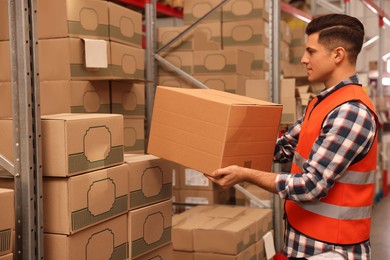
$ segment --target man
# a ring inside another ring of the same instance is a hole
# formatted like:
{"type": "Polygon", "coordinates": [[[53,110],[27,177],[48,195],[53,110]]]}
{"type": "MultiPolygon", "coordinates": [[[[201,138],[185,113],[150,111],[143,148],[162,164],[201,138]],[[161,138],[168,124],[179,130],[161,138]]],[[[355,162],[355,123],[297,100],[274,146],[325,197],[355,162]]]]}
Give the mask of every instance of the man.
{"type": "Polygon", "coordinates": [[[291,172],[278,174],[235,166],[218,169],[208,178],[226,188],[244,181],[250,182],[279,195],[282,199],[286,199],[285,209],[286,223],[284,253],[291,259],[345,259],[370,259],[370,244],[369,240],[372,202],[373,203],[377,147],[377,121],[373,106],[369,98],[358,83],[356,72],[356,61],[363,44],[364,28],[361,22],[353,17],[342,14],[330,14],[313,19],[306,28],[307,39],[305,52],[300,62],[306,66],[309,82],[324,82],[325,89],[310,102],[303,116],[277,141],[274,158],[277,162],[287,162],[292,160],[291,172]]]}

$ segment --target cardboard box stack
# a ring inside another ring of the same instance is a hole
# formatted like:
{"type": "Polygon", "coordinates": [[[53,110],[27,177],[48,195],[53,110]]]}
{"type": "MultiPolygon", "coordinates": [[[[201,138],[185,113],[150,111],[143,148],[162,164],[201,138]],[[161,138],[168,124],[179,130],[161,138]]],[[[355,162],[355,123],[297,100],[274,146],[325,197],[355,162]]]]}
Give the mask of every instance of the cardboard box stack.
{"type": "Polygon", "coordinates": [[[15,219],[14,210],[9,210],[14,208],[14,191],[10,189],[6,189],[0,188],[0,208],[2,213],[0,215],[0,259],[13,260],[13,247],[14,239],[15,219]]]}
{"type": "Polygon", "coordinates": [[[174,251],[173,256],[173,260],[192,259],[266,259],[263,236],[273,230],[272,217],[272,210],[268,209],[251,208],[238,206],[215,205],[217,206],[198,206],[173,217],[172,237],[174,251]]]}
{"type": "Polygon", "coordinates": [[[172,189],[173,175],[177,174],[178,170],[178,165],[151,155],[131,154],[125,154],[125,160],[129,174],[128,186],[129,202],[128,224],[129,244],[129,259],[152,259],[145,257],[163,254],[170,257],[165,259],[172,259],[171,235],[172,219],[172,189]]]}

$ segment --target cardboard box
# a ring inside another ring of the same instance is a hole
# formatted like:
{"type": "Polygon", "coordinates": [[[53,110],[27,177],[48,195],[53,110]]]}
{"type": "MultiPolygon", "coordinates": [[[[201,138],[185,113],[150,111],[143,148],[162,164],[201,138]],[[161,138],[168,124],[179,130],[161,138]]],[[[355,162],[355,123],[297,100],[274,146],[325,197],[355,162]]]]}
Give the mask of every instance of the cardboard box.
{"type": "Polygon", "coordinates": [[[194,75],[196,79],[197,79],[207,86],[208,88],[232,93],[237,93],[238,88],[243,85],[245,85],[245,83],[249,76],[245,76],[237,74],[211,74],[209,75],[194,75]]]}
{"type": "Polygon", "coordinates": [[[223,7],[222,17],[224,22],[232,20],[236,21],[239,20],[250,20],[254,18],[260,18],[269,21],[269,14],[268,10],[271,10],[269,1],[263,0],[231,0],[226,3],[223,7]]]}
{"type": "Polygon", "coordinates": [[[286,78],[298,78],[300,77],[307,78],[307,72],[305,66],[302,64],[294,64],[283,61],[281,63],[281,67],[282,75],[286,78]]]}
{"type": "MultiPolygon", "coordinates": [[[[160,48],[164,46],[181,33],[189,27],[187,26],[175,26],[171,27],[158,27],[157,30],[157,42],[158,48],[160,48]]],[[[193,49],[192,43],[193,37],[193,32],[189,32],[185,34],[181,38],[177,40],[171,45],[167,48],[166,47],[165,51],[192,51],[193,49]]]]}
{"type": "Polygon", "coordinates": [[[90,227],[74,234],[68,235],[44,233],[44,251],[45,259],[67,260],[82,259],[90,260],[101,259],[109,259],[114,256],[117,259],[128,259],[128,229],[127,214],[125,214],[115,218],[90,227]]]}
{"type": "Polygon", "coordinates": [[[230,50],[212,51],[201,51],[193,52],[193,70],[194,74],[228,74],[251,75],[251,65],[253,61],[253,55],[248,52],[238,49],[228,49],[230,50]]]}
{"type": "Polygon", "coordinates": [[[187,210],[199,205],[223,204],[228,204],[231,198],[231,194],[229,189],[223,189],[218,189],[211,190],[189,189],[183,189],[179,190],[179,198],[178,202],[185,204],[183,209],[187,210]]]}
{"type": "Polygon", "coordinates": [[[124,153],[131,153],[144,154],[145,152],[145,119],[141,118],[124,118],[123,139],[124,137],[124,153]]]}
{"type": "Polygon", "coordinates": [[[8,20],[9,22],[8,9],[8,0],[0,0],[0,41],[4,41],[9,40],[9,27],[8,20]]]}
{"type": "Polygon", "coordinates": [[[256,241],[258,241],[262,239],[265,234],[273,229],[273,220],[272,209],[268,208],[269,209],[261,208],[251,208],[245,207],[246,209],[241,215],[236,218],[243,219],[249,219],[255,221],[256,225],[256,241]]]}
{"type": "Polygon", "coordinates": [[[123,116],[115,114],[58,114],[42,116],[41,124],[42,128],[42,150],[43,172],[43,176],[54,176],[63,177],[96,170],[107,167],[117,165],[123,163],[123,116]]]}
{"type": "Polygon", "coordinates": [[[222,41],[223,47],[231,46],[258,45],[263,45],[268,47],[269,43],[269,35],[268,22],[261,19],[253,19],[251,20],[228,22],[223,22],[222,41]]]}
{"type": "Polygon", "coordinates": [[[158,76],[158,85],[173,87],[182,88],[198,88],[194,84],[181,77],[177,76],[158,76]]]}
{"type": "MultiPolygon", "coordinates": [[[[162,57],[177,68],[178,68],[190,75],[192,74],[192,69],[193,65],[192,60],[192,52],[187,51],[172,51],[170,52],[165,52],[161,54],[162,57]]],[[[166,75],[177,76],[176,72],[172,71],[168,68],[165,68],[163,65],[159,65],[158,70],[158,74],[161,75],[166,75]]]]}
{"type": "Polygon", "coordinates": [[[267,260],[266,252],[265,249],[264,240],[262,239],[258,241],[257,241],[255,245],[256,249],[256,253],[257,257],[258,260],[267,260]]]}
{"type": "MultiPolygon", "coordinates": [[[[163,51],[182,51],[205,50],[220,50],[222,41],[221,37],[222,33],[221,22],[219,21],[215,21],[211,23],[200,23],[194,28],[188,31],[184,34],[171,45],[163,51]]],[[[160,48],[164,46],[176,37],[181,33],[188,28],[188,25],[181,25],[183,26],[158,27],[157,31],[157,35],[158,47],[160,48]]]]}
{"type": "Polygon", "coordinates": [[[151,155],[147,155],[125,154],[124,159],[129,171],[129,181],[128,185],[129,189],[128,193],[130,198],[129,205],[129,209],[131,210],[158,202],[171,199],[172,195],[172,174],[178,172],[179,165],[151,155]]]}
{"type": "Polygon", "coordinates": [[[165,201],[129,211],[128,215],[129,237],[129,256],[133,259],[158,248],[171,242],[172,214],[172,200],[165,201]]]}
{"type": "Polygon", "coordinates": [[[37,32],[40,39],[71,37],[102,39],[108,40],[109,35],[108,26],[108,5],[107,1],[93,0],[40,0],[37,3],[37,22],[38,28],[37,32]]]}
{"type": "MultiPolygon", "coordinates": [[[[183,2],[184,4],[183,11],[184,19],[184,23],[186,24],[190,24],[196,21],[207,13],[219,4],[220,4],[220,0],[187,0],[183,2]]],[[[211,15],[203,22],[207,23],[218,21],[221,21],[221,8],[219,8],[211,15]]]]}
{"type": "Polygon", "coordinates": [[[145,80],[145,53],[144,49],[130,46],[114,42],[110,42],[111,57],[110,61],[111,79],[126,79],[145,80]]]}
{"type": "Polygon", "coordinates": [[[139,257],[135,258],[135,260],[157,260],[172,260],[173,258],[173,253],[172,244],[170,243],[144,255],[139,257]]]}
{"type": "Polygon", "coordinates": [[[80,231],[88,227],[115,217],[119,215],[127,213],[129,196],[128,191],[128,168],[126,164],[107,168],[67,178],[51,178],[47,177],[43,179],[43,191],[45,195],[43,199],[44,215],[44,232],[60,234],[72,234],[80,231]]]}
{"type": "Polygon", "coordinates": [[[283,112],[281,122],[283,124],[293,124],[298,118],[299,117],[298,104],[297,100],[300,96],[295,87],[296,83],[294,78],[289,78],[291,79],[282,79],[281,82],[281,102],[283,105],[283,112]]]}
{"type": "Polygon", "coordinates": [[[14,259],[14,255],[15,254],[11,253],[6,255],[0,256],[0,260],[13,260],[14,259]]]}
{"type": "Polygon", "coordinates": [[[212,182],[200,172],[190,168],[186,167],[180,166],[180,174],[181,176],[180,181],[181,181],[180,185],[181,189],[192,189],[209,190],[213,190],[219,187],[216,184],[212,182]]]}
{"type": "Polygon", "coordinates": [[[194,252],[180,251],[174,250],[173,253],[173,260],[194,260],[194,252]]]}
{"type": "Polygon", "coordinates": [[[2,213],[0,215],[0,256],[8,254],[12,252],[13,240],[12,231],[15,227],[15,218],[14,207],[15,209],[14,200],[14,191],[10,189],[6,189],[0,188],[0,208],[2,213]]]}
{"type": "Polygon", "coordinates": [[[280,19],[280,36],[283,41],[290,45],[291,43],[292,37],[289,23],[286,21],[282,19],[281,21],[280,19]]]}
{"type": "Polygon", "coordinates": [[[149,153],[199,171],[206,174],[210,174],[216,169],[234,164],[267,171],[271,170],[274,148],[282,109],[280,105],[272,103],[225,92],[209,89],[183,89],[158,86],[156,93],[148,149],[149,153]]]}
{"type": "Polygon", "coordinates": [[[70,81],[71,89],[71,113],[111,113],[110,104],[110,90],[108,81],[70,81]]]}
{"type": "MultiPolygon", "coordinates": [[[[62,113],[70,113],[71,96],[70,83],[69,81],[42,81],[39,83],[40,91],[40,111],[41,115],[53,114],[62,113]]],[[[7,118],[12,117],[12,88],[10,82],[0,82],[0,118],[7,118]]]]}
{"type": "Polygon", "coordinates": [[[247,79],[244,85],[239,85],[237,90],[237,94],[261,100],[268,101],[269,101],[270,97],[271,97],[269,93],[269,82],[268,80],[260,79],[247,79]]]}
{"type": "Polygon", "coordinates": [[[305,46],[291,46],[290,49],[290,54],[291,54],[290,58],[290,62],[294,64],[300,64],[301,62],[302,56],[304,55],[306,48],[305,46]]]}
{"type": "Polygon", "coordinates": [[[0,41],[0,82],[10,82],[11,80],[11,75],[10,56],[10,42],[8,41],[0,41]]]}
{"type": "Polygon", "coordinates": [[[108,64],[110,59],[109,47],[108,46],[101,48],[99,47],[95,50],[94,42],[88,41],[92,44],[86,44],[85,40],[74,38],[59,38],[57,39],[50,39],[40,40],[38,45],[39,53],[39,63],[40,77],[41,81],[68,80],[85,80],[108,79],[110,78],[110,71],[108,67],[108,64]],[[87,66],[85,63],[91,59],[98,59],[87,66]],[[107,67],[99,67],[101,62],[107,64],[107,67]]]}
{"type": "Polygon", "coordinates": [[[256,224],[253,220],[241,218],[235,219],[234,218],[230,219],[221,217],[217,217],[208,222],[205,223],[200,227],[193,230],[193,235],[194,251],[236,255],[243,251],[250,246],[255,244],[256,238],[256,224]]]}
{"type": "Polygon", "coordinates": [[[122,6],[113,2],[108,2],[109,20],[109,39],[112,41],[118,42],[123,44],[130,45],[135,47],[142,48],[142,13],[138,12],[122,6]]]}
{"type": "Polygon", "coordinates": [[[194,252],[194,260],[242,260],[257,259],[256,256],[256,247],[254,243],[253,245],[252,245],[236,255],[218,254],[219,253],[207,252],[209,253],[203,252],[194,252]]]}
{"type": "Polygon", "coordinates": [[[111,109],[112,113],[121,114],[126,118],[145,118],[145,114],[146,110],[145,105],[145,83],[138,83],[122,81],[111,81],[111,109]]]}
{"type": "MultiPolygon", "coordinates": [[[[200,228],[206,223],[212,220],[212,217],[200,214],[195,216],[197,217],[189,216],[185,217],[176,222],[172,227],[172,243],[174,251],[184,251],[191,252],[195,251],[194,248],[193,233],[194,229],[200,228]]],[[[183,214],[178,215],[174,215],[173,218],[174,219],[183,214]]]]}

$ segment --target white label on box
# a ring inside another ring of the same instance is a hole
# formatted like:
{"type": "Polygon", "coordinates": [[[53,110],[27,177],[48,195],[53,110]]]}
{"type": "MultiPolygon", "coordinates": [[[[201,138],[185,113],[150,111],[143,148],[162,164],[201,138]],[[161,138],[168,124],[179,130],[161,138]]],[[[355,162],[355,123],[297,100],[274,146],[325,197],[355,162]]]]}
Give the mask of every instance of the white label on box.
{"type": "Polygon", "coordinates": [[[186,197],[185,199],[185,203],[198,204],[209,204],[209,202],[207,198],[201,197],[186,197]]]}
{"type": "Polygon", "coordinates": [[[192,169],[186,168],[185,171],[185,185],[190,186],[205,186],[205,187],[209,186],[209,179],[203,175],[203,174],[198,171],[192,169]]]}
{"type": "Polygon", "coordinates": [[[108,68],[107,46],[107,42],[108,41],[102,40],[83,39],[85,43],[85,66],[88,68],[108,68]]]}
{"type": "Polygon", "coordinates": [[[276,254],[274,245],[274,241],[273,237],[272,232],[268,231],[263,237],[265,248],[266,254],[266,258],[268,259],[272,259],[272,257],[276,254]]]}

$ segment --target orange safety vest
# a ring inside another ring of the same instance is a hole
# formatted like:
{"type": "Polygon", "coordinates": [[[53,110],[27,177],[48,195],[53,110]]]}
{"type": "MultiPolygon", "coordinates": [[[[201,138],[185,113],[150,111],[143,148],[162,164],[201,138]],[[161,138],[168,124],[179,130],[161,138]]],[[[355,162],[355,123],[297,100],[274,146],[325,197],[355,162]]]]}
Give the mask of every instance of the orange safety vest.
{"type": "MultiPolygon", "coordinates": [[[[375,175],[377,156],[377,134],[372,145],[367,155],[357,162],[350,165],[342,175],[336,180],[334,185],[329,191],[327,196],[316,201],[308,202],[301,202],[286,200],[285,209],[288,222],[294,228],[307,236],[327,243],[344,245],[349,244],[356,244],[368,240],[370,235],[371,211],[373,202],[375,183],[375,175]]],[[[361,102],[369,108],[376,117],[374,108],[372,103],[367,95],[361,87],[357,85],[349,85],[341,88],[330,94],[325,100],[314,106],[318,98],[314,98],[309,104],[303,121],[300,135],[294,156],[291,173],[301,173],[303,168],[303,163],[308,160],[313,144],[320,134],[323,122],[326,117],[333,109],[346,102],[355,100],[361,102]]]]}

